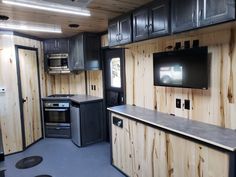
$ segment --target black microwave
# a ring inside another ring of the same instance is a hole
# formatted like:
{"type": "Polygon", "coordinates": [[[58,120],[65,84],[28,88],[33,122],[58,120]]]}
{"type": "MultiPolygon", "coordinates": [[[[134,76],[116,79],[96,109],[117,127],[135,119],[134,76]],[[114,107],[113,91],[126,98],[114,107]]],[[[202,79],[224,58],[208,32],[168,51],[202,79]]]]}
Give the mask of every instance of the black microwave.
{"type": "Polygon", "coordinates": [[[49,73],[53,74],[56,73],[70,73],[69,66],[69,55],[67,54],[48,54],[47,57],[47,62],[49,73]]]}

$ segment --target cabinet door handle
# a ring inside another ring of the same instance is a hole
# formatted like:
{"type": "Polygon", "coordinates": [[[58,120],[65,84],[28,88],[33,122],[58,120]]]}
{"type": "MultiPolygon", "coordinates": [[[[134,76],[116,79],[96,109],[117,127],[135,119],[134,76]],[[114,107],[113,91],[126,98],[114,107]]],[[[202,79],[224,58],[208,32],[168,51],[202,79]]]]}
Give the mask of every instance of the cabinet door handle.
{"type": "Polygon", "coordinates": [[[151,23],[149,26],[149,30],[151,33],[153,26],[151,23]]]}
{"type": "Polygon", "coordinates": [[[202,19],[202,14],[203,10],[201,10],[203,9],[199,10],[199,19],[202,19]]]}
{"type": "Polygon", "coordinates": [[[192,16],[192,22],[194,25],[195,26],[196,25],[195,22],[196,11],[193,11],[192,16]]]}
{"type": "Polygon", "coordinates": [[[123,36],[120,32],[119,36],[119,38],[120,36],[119,41],[123,40],[123,36]]]}
{"type": "Polygon", "coordinates": [[[119,41],[119,34],[116,34],[116,41],[119,41]]]}

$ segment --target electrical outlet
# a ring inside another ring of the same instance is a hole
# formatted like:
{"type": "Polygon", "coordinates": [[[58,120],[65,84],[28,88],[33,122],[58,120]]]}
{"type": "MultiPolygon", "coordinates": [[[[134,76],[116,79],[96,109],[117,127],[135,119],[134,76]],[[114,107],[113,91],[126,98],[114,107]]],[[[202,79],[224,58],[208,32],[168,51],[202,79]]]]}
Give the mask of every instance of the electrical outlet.
{"type": "Polygon", "coordinates": [[[188,110],[190,110],[190,100],[184,100],[184,108],[188,110]]]}
{"type": "Polygon", "coordinates": [[[176,108],[181,108],[181,99],[176,99],[176,108]]]}

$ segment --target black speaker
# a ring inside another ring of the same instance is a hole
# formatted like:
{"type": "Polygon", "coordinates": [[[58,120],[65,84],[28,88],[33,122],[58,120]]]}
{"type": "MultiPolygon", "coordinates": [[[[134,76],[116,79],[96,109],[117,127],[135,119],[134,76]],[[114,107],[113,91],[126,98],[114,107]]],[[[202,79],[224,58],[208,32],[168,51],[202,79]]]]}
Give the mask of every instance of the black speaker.
{"type": "Polygon", "coordinates": [[[195,48],[198,48],[199,46],[199,40],[193,40],[193,46],[191,47],[195,48]]]}
{"type": "Polygon", "coordinates": [[[190,41],[184,41],[184,47],[185,49],[189,49],[190,47],[190,41]]]}
{"type": "Polygon", "coordinates": [[[181,42],[177,42],[176,41],[174,50],[179,50],[181,47],[181,42]]]}

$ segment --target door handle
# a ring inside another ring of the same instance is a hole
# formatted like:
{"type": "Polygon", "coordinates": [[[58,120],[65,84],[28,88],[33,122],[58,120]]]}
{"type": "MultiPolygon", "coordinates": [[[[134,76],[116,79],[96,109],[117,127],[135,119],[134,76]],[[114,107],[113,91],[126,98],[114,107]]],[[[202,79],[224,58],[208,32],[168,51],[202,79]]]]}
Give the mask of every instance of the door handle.
{"type": "Polygon", "coordinates": [[[27,97],[26,99],[22,98],[22,103],[25,103],[27,101],[27,97]]]}

